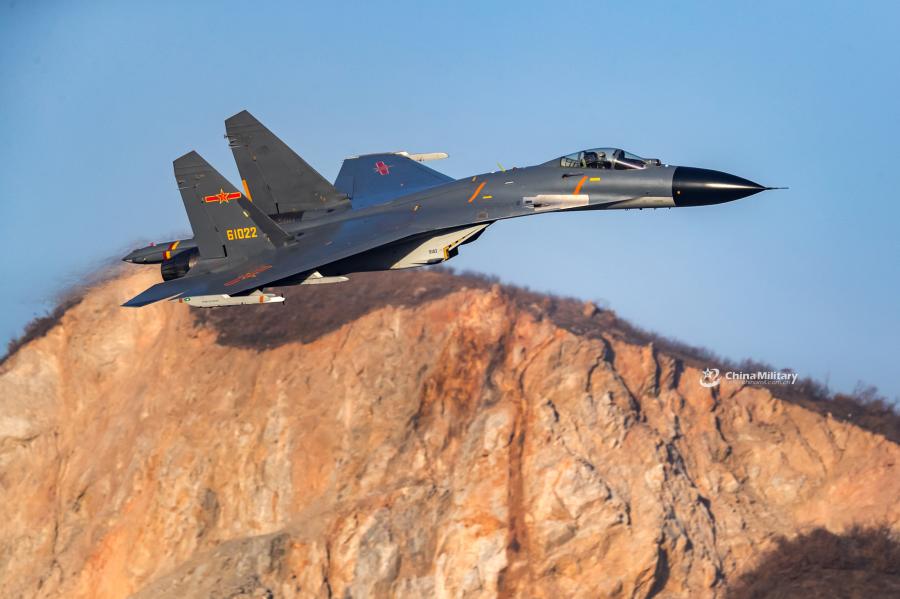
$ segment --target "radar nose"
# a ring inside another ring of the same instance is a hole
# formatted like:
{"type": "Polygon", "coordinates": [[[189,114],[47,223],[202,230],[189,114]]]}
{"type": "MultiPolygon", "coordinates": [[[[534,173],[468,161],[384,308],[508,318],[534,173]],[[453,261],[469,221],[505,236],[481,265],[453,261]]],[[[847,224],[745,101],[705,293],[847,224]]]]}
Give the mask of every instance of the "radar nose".
{"type": "Polygon", "coordinates": [[[697,206],[723,203],[743,198],[771,188],[763,186],[743,178],[719,171],[688,167],[677,167],[674,172],[672,184],[672,196],[676,206],[697,206]]]}

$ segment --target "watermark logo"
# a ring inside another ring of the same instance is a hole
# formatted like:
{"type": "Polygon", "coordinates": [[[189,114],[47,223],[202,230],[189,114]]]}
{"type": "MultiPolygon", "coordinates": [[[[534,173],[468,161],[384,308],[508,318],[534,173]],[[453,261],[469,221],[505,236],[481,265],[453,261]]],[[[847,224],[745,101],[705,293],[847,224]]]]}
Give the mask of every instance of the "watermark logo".
{"type": "Polygon", "coordinates": [[[787,371],[756,371],[752,372],[740,371],[727,371],[722,375],[719,369],[706,367],[701,373],[699,383],[702,387],[709,388],[715,387],[719,385],[722,379],[730,381],[738,381],[744,384],[768,385],[777,384],[782,385],[795,384],[800,376],[796,373],[787,371]]]}
{"type": "Polygon", "coordinates": [[[720,383],[720,373],[719,369],[706,368],[701,374],[700,385],[707,388],[718,386],[720,383]]]}

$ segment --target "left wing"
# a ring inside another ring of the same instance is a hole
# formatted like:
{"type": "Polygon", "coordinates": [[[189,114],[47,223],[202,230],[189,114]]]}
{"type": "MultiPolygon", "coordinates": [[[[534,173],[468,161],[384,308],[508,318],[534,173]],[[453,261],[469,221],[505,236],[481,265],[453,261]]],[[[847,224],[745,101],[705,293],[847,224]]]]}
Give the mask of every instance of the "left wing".
{"type": "MultiPolygon", "coordinates": [[[[412,211],[378,213],[369,217],[324,225],[307,231],[299,239],[282,247],[265,251],[235,263],[228,263],[215,270],[189,271],[185,277],[156,284],[122,305],[129,307],[138,307],[162,300],[202,295],[239,294],[266,286],[271,286],[284,279],[313,270],[330,263],[411,235],[418,232],[411,227],[412,211]]],[[[260,212],[251,215],[254,219],[259,218],[260,212]]]]}

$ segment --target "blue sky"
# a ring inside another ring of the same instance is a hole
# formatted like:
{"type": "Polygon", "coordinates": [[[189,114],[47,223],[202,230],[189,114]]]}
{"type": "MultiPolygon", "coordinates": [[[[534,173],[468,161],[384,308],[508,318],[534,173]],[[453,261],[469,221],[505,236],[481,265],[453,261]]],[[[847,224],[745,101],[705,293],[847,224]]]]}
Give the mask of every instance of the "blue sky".
{"type": "Polygon", "coordinates": [[[223,119],[247,107],[329,179],[348,154],[399,149],[450,152],[451,158],[435,166],[453,176],[536,163],[589,146],[616,146],[670,163],[724,170],[765,184],[791,187],[722,206],[674,210],[549,215],[497,224],[451,263],[533,288],[602,301],[636,324],[737,359],[752,357],[819,378],[837,390],[851,390],[859,380],[877,385],[891,397],[900,397],[900,252],[897,184],[900,77],[899,5],[895,3],[585,3],[326,3],[280,7],[272,3],[147,3],[10,2],[1,7],[0,122],[6,138],[0,149],[7,216],[0,221],[5,248],[0,270],[6,293],[0,294],[0,342],[17,335],[28,320],[45,311],[59,291],[142,240],[162,241],[189,230],[171,172],[172,159],[194,148],[233,180],[239,179],[223,136],[223,119]]]}

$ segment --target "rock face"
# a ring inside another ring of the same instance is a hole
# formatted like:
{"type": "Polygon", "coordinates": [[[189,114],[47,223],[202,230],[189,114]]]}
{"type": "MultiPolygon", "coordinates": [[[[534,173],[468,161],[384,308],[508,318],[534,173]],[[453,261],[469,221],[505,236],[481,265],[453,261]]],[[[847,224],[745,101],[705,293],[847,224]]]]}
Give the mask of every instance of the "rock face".
{"type": "MultiPolygon", "coordinates": [[[[615,334],[580,335],[516,303],[502,287],[463,286],[409,305],[385,303],[310,337],[259,350],[225,342],[229,335],[266,337],[238,307],[220,321],[167,302],[135,311],[117,305],[156,280],[156,271],[131,271],[92,290],[45,335],[24,345],[0,366],[0,579],[10,597],[572,597],[726,597],[731,582],[754,568],[781,535],[790,538],[819,526],[838,534],[856,525],[900,528],[900,446],[879,435],[775,398],[767,389],[723,381],[718,388],[702,388],[700,369],[648,345],[631,344],[615,334]]],[[[317,318],[301,301],[287,307],[259,306],[278,322],[317,318]]],[[[585,318],[601,318],[601,310],[573,306],[585,318]]],[[[350,282],[341,292],[365,304],[350,282]]]]}

